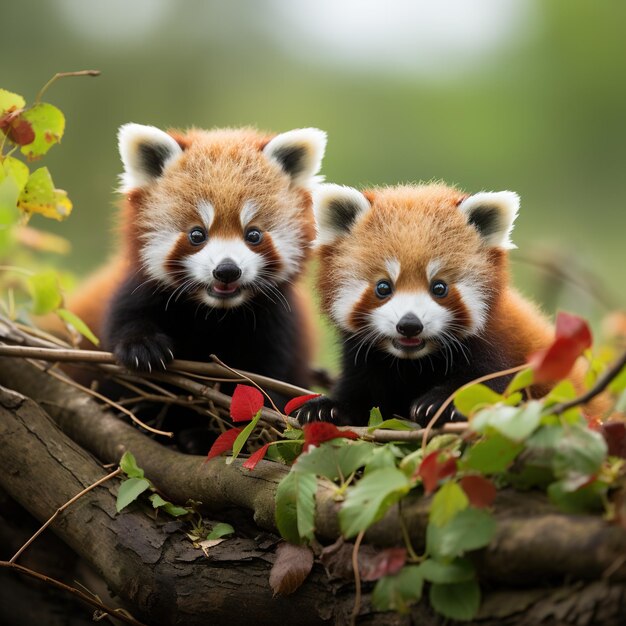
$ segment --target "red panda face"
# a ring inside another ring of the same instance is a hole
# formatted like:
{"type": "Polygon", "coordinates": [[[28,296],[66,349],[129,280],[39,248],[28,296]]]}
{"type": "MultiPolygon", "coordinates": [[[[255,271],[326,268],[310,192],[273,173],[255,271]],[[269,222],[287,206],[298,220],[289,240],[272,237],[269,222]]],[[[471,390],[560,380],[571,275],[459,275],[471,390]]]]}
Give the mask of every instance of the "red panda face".
{"type": "Polygon", "coordinates": [[[413,186],[379,189],[362,194],[354,189],[324,184],[315,195],[315,209],[318,221],[320,253],[319,285],[324,309],[345,333],[359,337],[363,351],[376,347],[398,358],[418,359],[440,351],[463,358],[462,338],[480,333],[487,321],[491,305],[506,281],[504,262],[506,249],[510,247],[509,235],[518,207],[518,197],[511,192],[481,193],[469,197],[454,189],[441,185],[413,186]]]}
{"type": "Polygon", "coordinates": [[[315,182],[325,147],[325,134],[316,129],[299,129],[270,138],[250,129],[205,131],[194,130],[183,136],[170,135],[156,128],[129,124],[120,129],[120,150],[125,167],[121,188],[129,194],[130,215],[126,220],[131,226],[127,235],[127,245],[136,247],[136,260],[146,275],[159,286],[172,289],[172,298],[192,299],[211,307],[227,308],[239,306],[258,293],[265,293],[268,298],[281,300],[280,285],[295,278],[301,269],[315,234],[310,188],[315,182]]]}

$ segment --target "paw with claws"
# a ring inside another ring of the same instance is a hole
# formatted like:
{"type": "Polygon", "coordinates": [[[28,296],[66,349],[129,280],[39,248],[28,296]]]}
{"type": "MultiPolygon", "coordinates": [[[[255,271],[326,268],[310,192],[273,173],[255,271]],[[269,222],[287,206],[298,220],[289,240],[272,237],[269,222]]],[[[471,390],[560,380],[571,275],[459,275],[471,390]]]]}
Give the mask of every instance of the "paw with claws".
{"type": "MultiPolygon", "coordinates": [[[[412,403],[410,411],[410,419],[414,421],[421,426],[426,426],[440,409],[449,396],[448,392],[439,392],[434,390],[418,398],[412,403]]],[[[447,405],[442,414],[438,418],[437,423],[442,424],[455,421],[463,420],[465,418],[455,408],[453,402],[447,405]]]]}
{"type": "Polygon", "coordinates": [[[172,339],[163,333],[157,333],[149,335],[122,340],[116,345],[113,351],[118,363],[131,370],[149,373],[153,372],[166,371],[167,365],[174,359],[172,339]]]}
{"type": "Polygon", "coordinates": [[[338,413],[334,402],[326,397],[320,396],[305,403],[297,412],[296,417],[302,425],[309,423],[322,421],[326,422],[337,423],[338,413]]]}

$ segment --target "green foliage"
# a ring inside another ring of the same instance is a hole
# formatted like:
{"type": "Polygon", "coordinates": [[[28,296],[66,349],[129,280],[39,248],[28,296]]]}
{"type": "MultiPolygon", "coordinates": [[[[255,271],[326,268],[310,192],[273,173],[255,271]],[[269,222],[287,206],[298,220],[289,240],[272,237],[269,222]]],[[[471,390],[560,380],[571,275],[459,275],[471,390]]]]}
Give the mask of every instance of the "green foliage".
{"type": "Polygon", "coordinates": [[[56,106],[39,100],[47,88],[60,74],[45,86],[32,104],[28,105],[22,96],[0,88],[0,266],[4,266],[0,278],[0,292],[8,294],[6,300],[0,299],[0,306],[8,317],[15,318],[56,313],[69,329],[85,336],[97,344],[97,339],[83,321],[63,308],[63,297],[56,274],[49,269],[32,273],[14,265],[16,259],[34,269],[40,264],[35,252],[43,251],[60,253],[70,248],[65,241],[56,236],[50,236],[29,227],[37,236],[23,237],[30,217],[34,214],[60,221],[66,219],[72,211],[72,204],[66,192],[56,188],[47,167],[40,167],[31,172],[28,164],[16,157],[21,154],[29,162],[38,160],[63,138],[65,127],[65,116],[56,106]],[[24,244],[20,248],[18,241],[24,244]]]}
{"type": "Polygon", "coordinates": [[[422,596],[424,578],[419,566],[411,565],[413,566],[406,566],[397,574],[381,578],[377,583],[372,594],[372,603],[377,610],[384,611],[393,610],[403,613],[407,613],[409,609],[409,605],[420,600],[422,596]]]}
{"type": "Polygon", "coordinates": [[[226,536],[234,534],[235,531],[231,524],[225,523],[217,523],[208,534],[206,538],[208,540],[219,539],[226,536]]]}

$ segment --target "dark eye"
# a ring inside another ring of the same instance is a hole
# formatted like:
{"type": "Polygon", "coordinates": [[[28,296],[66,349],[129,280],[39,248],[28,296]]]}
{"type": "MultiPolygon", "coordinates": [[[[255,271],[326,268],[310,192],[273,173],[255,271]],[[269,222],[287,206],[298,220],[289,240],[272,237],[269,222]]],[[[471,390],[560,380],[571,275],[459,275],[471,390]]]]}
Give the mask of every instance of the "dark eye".
{"type": "Polygon", "coordinates": [[[431,293],[436,297],[440,298],[445,297],[448,293],[448,287],[446,283],[440,280],[435,280],[437,281],[433,281],[430,287],[431,293]]]}
{"type": "Polygon", "coordinates": [[[253,245],[257,245],[262,241],[263,235],[261,231],[255,228],[248,230],[245,236],[245,240],[249,243],[253,245]]]}
{"type": "Polygon", "coordinates": [[[198,227],[194,227],[189,233],[188,237],[191,244],[196,246],[201,244],[206,241],[207,237],[206,231],[202,228],[198,227]]]}
{"type": "Polygon", "coordinates": [[[385,280],[381,280],[376,284],[375,291],[376,296],[382,299],[388,297],[392,292],[392,287],[390,283],[385,280]]]}

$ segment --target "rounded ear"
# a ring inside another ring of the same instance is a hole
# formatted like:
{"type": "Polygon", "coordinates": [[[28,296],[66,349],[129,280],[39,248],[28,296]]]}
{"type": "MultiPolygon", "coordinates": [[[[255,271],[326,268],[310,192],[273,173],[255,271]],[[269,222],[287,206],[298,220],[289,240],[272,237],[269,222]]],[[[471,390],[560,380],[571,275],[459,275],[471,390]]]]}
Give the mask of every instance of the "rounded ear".
{"type": "Polygon", "coordinates": [[[276,163],[291,177],[293,184],[304,187],[308,187],[316,181],[316,175],[319,171],[326,146],[326,133],[316,128],[303,128],[289,131],[278,135],[268,142],[263,149],[264,154],[272,161],[276,163]]]}
{"type": "Polygon", "coordinates": [[[318,243],[322,245],[328,244],[349,233],[358,219],[368,211],[371,207],[369,200],[360,192],[354,188],[332,184],[324,184],[317,187],[313,195],[313,203],[318,229],[318,243]]]}
{"type": "Polygon", "coordinates": [[[161,176],[164,168],[182,153],[182,149],[172,136],[156,127],[130,123],[121,126],[118,132],[118,142],[121,159],[124,166],[124,172],[121,176],[121,191],[127,192],[135,188],[144,186],[161,176]]]}
{"type": "Polygon", "coordinates": [[[510,235],[513,228],[513,224],[519,211],[520,201],[518,194],[510,191],[501,191],[499,192],[479,192],[464,199],[459,206],[459,210],[466,215],[467,221],[475,228],[488,247],[498,247],[506,249],[511,249],[517,247],[510,241],[510,235]]]}

